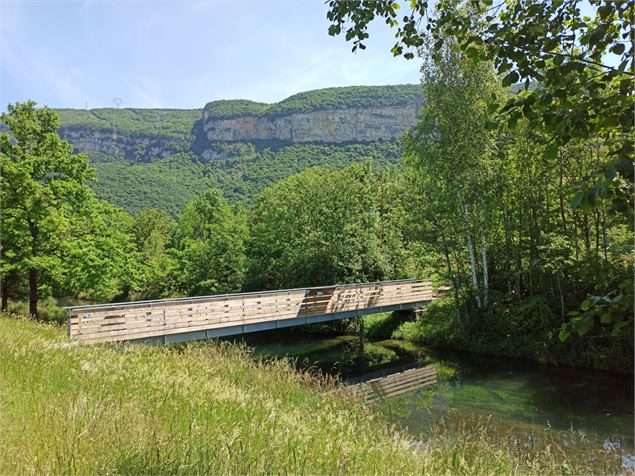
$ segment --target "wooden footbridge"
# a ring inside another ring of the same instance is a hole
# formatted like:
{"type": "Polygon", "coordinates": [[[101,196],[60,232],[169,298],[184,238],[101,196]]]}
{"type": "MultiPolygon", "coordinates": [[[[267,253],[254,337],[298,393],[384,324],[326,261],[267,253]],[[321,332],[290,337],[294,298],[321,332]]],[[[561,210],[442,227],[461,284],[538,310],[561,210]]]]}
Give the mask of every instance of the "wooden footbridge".
{"type": "Polygon", "coordinates": [[[379,282],[221,295],[83,306],[69,308],[68,330],[70,339],[83,343],[127,341],[170,343],[224,336],[317,323],[389,311],[421,308],[434,299],[431,282],[415,280],[398,280],[379,282]]]}

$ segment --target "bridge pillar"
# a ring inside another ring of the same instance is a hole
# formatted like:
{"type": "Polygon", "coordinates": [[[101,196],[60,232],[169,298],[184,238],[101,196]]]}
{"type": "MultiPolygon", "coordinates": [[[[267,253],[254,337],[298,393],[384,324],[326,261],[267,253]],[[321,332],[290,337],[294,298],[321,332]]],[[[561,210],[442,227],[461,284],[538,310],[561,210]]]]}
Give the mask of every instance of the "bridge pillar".
{"type": "Polygon", "coordinates": [[[364,321],[362,316],[357,318],[359,326],[359,336],[358,359],[358,364],[361,369],[365,369],[365,332],[364,321]]]}

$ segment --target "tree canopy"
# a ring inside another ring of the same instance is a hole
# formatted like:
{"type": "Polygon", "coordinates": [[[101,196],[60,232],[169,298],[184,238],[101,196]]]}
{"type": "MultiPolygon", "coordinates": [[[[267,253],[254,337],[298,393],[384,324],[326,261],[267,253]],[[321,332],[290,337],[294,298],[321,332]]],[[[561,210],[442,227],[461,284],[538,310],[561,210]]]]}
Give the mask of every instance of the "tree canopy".
{"type": "Polygon", "coordinates": [[[549,132],[556,148],[576,138],[602,137],[614,159],[608,165],[589,174],[575,201],[575,206],[595,206],[599,198],[616,191],[632,203],[633,183],[632,144],[633,122],[632,117],[634,85],[632,27],[634,16],[634,3],[609,0],[590,0],[587,14],[584,0],[562,0],[546,2],[539,0],[496,1],[492,0],[440,1],[412,0],[409,11],[402,15],[399,2],[392,0],[384,2],[351,2],[343,0],[330,0],[327,17],[330,22],[329,35],[345,34],[346,40],[353,42],[353,51],[365,48],[369,24],[377,18],[396,30],[396,42],[392,49],[393,54],[412,58],[428,39],[439,52],[449,37],[457,43],[466,56],[493,62],[504,86],[523,81],[526,90],[521,94],[511,96],[505,105],[498,108],[512,127],[523,118],[549,132]],[[529,88],[531,82],[537,82],[539,87],[529,88]]]}

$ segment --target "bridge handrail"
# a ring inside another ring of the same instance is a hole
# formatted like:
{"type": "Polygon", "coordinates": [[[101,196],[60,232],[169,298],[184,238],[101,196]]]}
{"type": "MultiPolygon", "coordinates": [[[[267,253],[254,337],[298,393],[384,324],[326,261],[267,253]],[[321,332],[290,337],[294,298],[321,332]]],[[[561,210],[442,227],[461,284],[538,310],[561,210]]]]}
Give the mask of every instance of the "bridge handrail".
{"type": "Polygon", "coordinates": [[[361,283],[347,283],[308,287],[289,288],[285,289],[243,292],[241,293],[230,293],[189,297],[165,298],[152,300],[130,301],[89,305],[73,306],[63,306],[68,312],[105,309],[130,307],[142,305],[165,304],[195,302],[216,299],[223,299],[231,297],[246,297],[257,296],[267,294],[316,290],[334,287],[344,288],[347,287],[356,287],[372,285],[382,285],[400,283],[406,284],[416,282],[426,283],[428,282],[416,279],[403,279],[399,280],[374,281],[361,283]]]}
{"type": "Polygon", "coordinates": [[[70,339],[85,342],[123,341],[162,337],[165,342],[168,335],[187,334],[207,337],[313,323],[345,318],[421,305],[434,299],[431,282],[412,279],[323,286],[254,292],[130,302],[68,307],[68,331],[70,339]]]}

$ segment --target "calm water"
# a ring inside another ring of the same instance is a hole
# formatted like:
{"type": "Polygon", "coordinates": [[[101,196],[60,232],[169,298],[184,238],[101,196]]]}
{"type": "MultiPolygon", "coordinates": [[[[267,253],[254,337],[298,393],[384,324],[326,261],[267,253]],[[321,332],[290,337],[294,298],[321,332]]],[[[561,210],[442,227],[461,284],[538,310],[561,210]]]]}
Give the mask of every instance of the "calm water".
{"type": "Polygon", "coordinates": [[[359,381],[430,362],[436,362],[440,373],[440,384],[384,401],[381,405],[384,412],[415,436],[425,435],[435,424],[441,424],[448,431],[487,420],[489,428],[507,438],[511,438],[528,448],[551,442],[566,448],[569,453],[587,452],[601,448],[620,454],[625,464],[635,469],[633,430],[633,376],[564,367],[543,366],[522,360],[486,357],[473,354],[442,351],[394,340],[367,341],[365,358],[361,367],[356,338],[351,336],[313,336],[297,331],[259,333],[246,338],[247,344],[253,346],[258,356],[294,358],[298,366],[313,366],[330,373],[336,373],[349,382],[359,381]]]}

